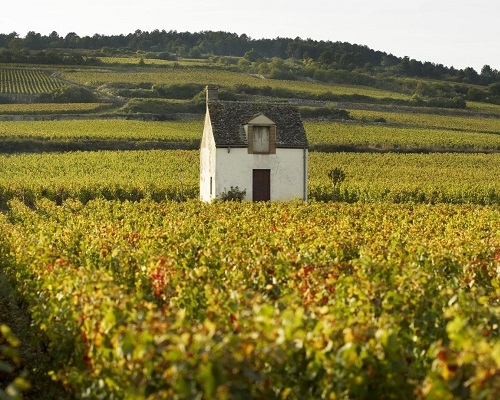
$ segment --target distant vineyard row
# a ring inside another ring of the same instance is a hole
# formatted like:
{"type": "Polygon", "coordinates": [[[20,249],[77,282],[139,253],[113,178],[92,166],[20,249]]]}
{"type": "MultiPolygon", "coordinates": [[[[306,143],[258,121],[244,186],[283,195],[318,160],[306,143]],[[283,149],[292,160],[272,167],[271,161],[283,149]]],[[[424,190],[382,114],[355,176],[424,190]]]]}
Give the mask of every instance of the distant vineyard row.
{"type": "MultiPolygon", "coordinates": [[[[459,131],[451,129],[440,129],[412,127],[402,127],[344,122],[330,122],[304,121],[309,142],[312,150],[349,149],[397,150],[414,149],[458,151],[500,151],[500,134],[492,134],[498,127],[498,119],[484,120],[477,118],[459,118],[455,121],[450,117],[449,125],[462,126],[470,131],[459,131]],[[486,130],[492,133],[480,133],[486,130]],[[461,119],[466,119],[467,126],[461,119]]],[[[203,120],[153,122],[114,120],[97,120],[33,121],[0,122],[0,141],[11,140],[21,142],[27,139],[58,141],[108,140],[178,142],[195,143],[199,142],[203,128],[203,120]]],[[[84,111],[81,105],[73,109],[84,111]]],[[[7,108],[0,106],[0,113],[7,108]]],[[[52,110],[52,104],[46,110],[52,110]]],[[[89,108],[95,107],[89,104],[89,108]]],[[[436,122],[440,122],[439,117],[436,122]]]]}
{"type": "Polygon", "coordinates": [[[56,77],[49,75],[46,71],[23,68],[0,68],[0,94],[25,94],[34,95],[51,91],[60,87],[64,86],[64,82],[56,77]]]}
{"type": "Polygon", "coordinates": [[[0,104],[0,115],[24,115],[63,114],[84,113],[98,110],[104,106],[100,103],[37,103],[35,104],[0,104]]]}
{"type": "MultiPolygon", "coordinates": [[[[418,149],[425,151],[441,150],[452,151],[500,151],[500,134],[493,134],[493,130],[499,132],[500,119],[494,119],[484,122],[480,119],[470,118],[469,125],[463,124],[461,130],[446,129],[427,127],[394,126],[369,124],[362,124],[350,122],[327,122],[305,121],[305,126],[309,142],[313,149],[327,150],[331,147],[344,147],[349,149],[360,148],[379,150],[389,149],[393,150],[418,149]],[[492,131],[492,133],[480,133],[481,128],[492,131]]],[[[460,119],[455,122],[450,118],[449,125],[459,126],[460,119]]],[[[426,116],[431,122],[433,116],[426,116]]]]}
{"type": "MultiPolygon", "coordinates": [[[[199,151],[168,151],[84,152],[68,153],[0,155],[0,204],[4,206],[9,199],[18,198],[30,205],[39,198],[45,197],[60,202],[71,197],[86,202],[95,198],[127,200],[139,200],[148,198],[158,201],[197,198],[199,185],[199,151]]],[[[339,167],[348,175],[337,196],[337,200],[349,202],[395,202],[500,204],[500,154],[412,154],[326,153],[312,152],[310,156],[309,169],[309,195],[311,199],[326,200],[331,199],[331,187],[327,174],[328,168],[339,167]]]]}
{"type": "Polygon", "coordinates": [[[191,121],[143,122],[144,121],[94,119],[96,120],[73,120],[51,121],[16,121],[0,122],[0,139],[7,137],[11,138],[16,137],[20,139],[25,138],[49,140],[73,140],[96,139],[107,140],[116,139],[139,140],[174,141],[190,141],[200,139],[203,129],[203,121],[199,120],[191,121]]]}
{"type": "Polygon", "coordinates": [[[468,132],[483,132],[500,134],[500,118],[488,118],[471,115],[463,115],[457,116],[410,112],[411,111],[350,110],[350,114],[354,119],[364,121],[371,121],[383,119],[387,124],[399,124],[429,128],[433,128],[437,127],[441,128],[458,130],[468,132]]]}

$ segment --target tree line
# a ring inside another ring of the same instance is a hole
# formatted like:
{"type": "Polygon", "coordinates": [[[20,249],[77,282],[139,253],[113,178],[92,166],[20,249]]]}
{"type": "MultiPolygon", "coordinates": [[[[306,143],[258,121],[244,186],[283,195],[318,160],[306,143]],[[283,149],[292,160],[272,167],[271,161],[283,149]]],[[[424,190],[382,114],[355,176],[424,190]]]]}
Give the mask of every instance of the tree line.
{"type": "Polygon", "coordinates": [[[259,57],[304,60],[309,60],[320,65],[326,70],[341,70],[359,72],[371,75],[387,72],[393,75],[449,80],[459,82],[487,85],[500,82],[500,72],[485,64],[479,73],[472,68],[458,69],[440,64],[419,61],[408,57],[398,57],[388,53],[371,49],[366,46],[348,43],[296,38],[253,39],[245,34],[239,34],[220,31],[184,32],[160,30],[147,31],[137,30],[130,34],[81,36],[71,32],[63,37],[54,31],[47,36],[31,31],[21,38],[15,31],[9,34],[0,34],[0,62],[39,62],[59,64],[97,64],[97,59],[71,53],[61,53],[61,50],[99,51],[108,54],[128,52],[149,52],[162,53],[165,58],[173,57],[232,56],[258,59],[259,57]]]}

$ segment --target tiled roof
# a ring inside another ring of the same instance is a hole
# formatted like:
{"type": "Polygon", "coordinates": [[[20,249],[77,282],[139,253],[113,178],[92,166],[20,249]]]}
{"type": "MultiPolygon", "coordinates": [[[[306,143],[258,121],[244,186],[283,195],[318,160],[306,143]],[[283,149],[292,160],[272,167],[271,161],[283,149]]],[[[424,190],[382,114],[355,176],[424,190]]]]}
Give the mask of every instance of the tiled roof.
{"type": "Polygon", "coordinates": [[[222,101],[217,102],[208,102],[208,111],[210,115],[215,142],[217,147],[222,147],[229,146],[240,147],[248,145],[244,129],[244,125],[250,121],[259,114],[263,114],[276,123],[276,146],[287,148],[307,148],[308,144],[304,127],[303,126],[298,108],[289,104],[267,103],[230,102],[222,101]]]}

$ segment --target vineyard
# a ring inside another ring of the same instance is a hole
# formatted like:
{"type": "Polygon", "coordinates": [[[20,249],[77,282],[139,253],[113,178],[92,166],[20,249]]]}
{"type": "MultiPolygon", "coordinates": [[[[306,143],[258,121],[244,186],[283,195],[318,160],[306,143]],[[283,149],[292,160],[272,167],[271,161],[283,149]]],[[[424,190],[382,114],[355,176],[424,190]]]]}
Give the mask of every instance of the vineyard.
{"type": "MultiPolygon", "coordinates": [[[[306,121],[304,125],[308,135],[308,139],[312,149],[323,150],[337,149],[362,150],[371,149],[372,151],[383,150],[401,151],[408,150],[423,152],[440,151],[444,150],[450,152],[466,151],[473,152],[500,151],[500,134],[488,133],[477,133],[476,127],[462,130],[455,130],[439,128],[435,129],[426,127],[388,126],[377,124],[362,124],[350,122],[328,122],[306,121]]],[[[483,126],[489,126],[491,130],[499,129],[499,121],[494,119],[490,123],[483,126]]]]}
{"type": "Polygon", "coordinates": [[[96,111],[103,107],[103,105],[99,103],[65,103],[61,104],[55,103],[50,103],[46,104],[0,104],[0,115],[28,115],[65,114],[86,113],[96,111]]]}
{"type": "MultiPolygon", "coordinates": [[[[12,199],[19,199],[31,206],[37,199],[46,198],[59,202],[68,199],[77,199],[85,203],[92,199],[101,198],[112,200],[131,200],[152,199],[156,201],[191,199],[199,197],[199,152],[178,150],[152,151],[112,151],[0,155],[0,207],[12,199]]],[[[311,152],[309,159],[309,198],[321,201],[330,201],[332,189],[325,166],[338,166],[346,172],[347,177],[338,194],[338,199],[347,202],[395,202],[500,204],[500,154],[411,154],[331,153],[311,152]]]]}
{"type": "Polygon", "coordinates": [[[117,65],[139,65],[142,59],[143,65],[165,66],[176,67],[180,66],[195,67],[199,66],[204,67],[211,64],[207,60],[203,59],[178,59],[174,61],[165,60],[159,59],[153,59],[145,57],[129,56],[131,57],[112,57],[109,56],[105,57],[99,57],[99,60],[105,64],[117,65]]]}
{"type": "Polygon", "coordinates": [[[0,94],[21,94],[34,95],[49,92],[65,85],[65,83],[58,78],[51,75],[49,75],[46,71],[23,68],[0,68],[0,94]]]}
{"type": "Polygon", "coordinates": [[[497,119],[480,117],[472,115],[446,115],[418,113],[409,111],[403,112],[372,110],[351,110],[350,115],[357,120],[366,120],[371,121],[383,118],[388,124],[395,124],[415,126],[423,128],[434,128],[438,127],[442,129],[450,129],[468,132],[476,132],[500,134],[500,127],[497,119]]]}
{"type": "Polygon", "coordinates": [[[78,397],[154,399],[165,398],[246,399],[265,398],[311,399],[354,398],[456,398],[495,399],[500,389],[500,343],[498,335],[500,320],[500,216],[498,208],[463,205],[372,205],[336,203],[202,204],[198,202],[172,203],[93,201],[84,206],[78,201],[67,201],[61,207],[44,199],[30,208],[14,200],[0,222],[0,256],[3,272],[16,281],[16,286],[32,317],[32,327],[41,333],[53,361],[51,376],[78,397]]]}
{"type": "MultiPolygon", "coordinates": [[[[305,127],[310,145],[312,150],[330,151],[334,150],[365,151],[417,151],[488,152],[496,152],[500,150],[500,134],[494,134],[498,127],[497,119],[486,120],[478,118],[456,118],[450,117],[449,128],[432,128],[424,126],[369,124],[353,122],[319,121],[305,121],[305,127]]],[[[34,139],[46,142],[116,141],[170,142],[183,143],[191,148],[197,148],[203,128],[203,120],[197,120],[150,122],[106,119],[90,119],[86,120],[41,121],[0,121],[0,142],[13,141],[21,144],[25,141],[34,139]]],[[[84,107],[76,105],[73,109],[84,113],[84,107]]],[[[433,121],[427,114],[426,121],[433,121]]],[[[59,112],[64,113],[65,108],[61,107],[59,112]]],[[[87,109],[92,110],[92,103],[87,109]]],[[[52,105],[45,110],[52,110],[52,105]]],[[[440,118],[435,119],[439,124],[440,118]]]]}
{"type": "Polygon", "coordinates": [[[298,93],[317,94],[335,91],[338,95],[361,95],[379,98],[409,99],[408,96],[389,91],[352,85],[332,84],[313,82],[262,79],[243,73],[206,68],[150,68],[132,71],[125,69],[118,70],[114,69],[105,70],[61,71],[61,77],[82,84],[88,84],[95,86],[110,83],[128,83],[139,84],[143,83],[158,84],[185,84],[194,82],[202,85],[215,84],[226,87],[233,87],[237,85],[245,84],[250,86],[261,87],[267,86],[272,88],[285,89],[298,93]]]}
{"type": "Polygon", "coordinates": [[[460,110],[411,107],[410,93],[347,84],[275,79],[225,69],[213,59],[180,59],[176,61],[142,58],[133,52],[131,57],[102,57],[100,66],[63,67],[47,73],[42,67],[0,67],[0,94],[34,95],[63,86],[63,79],[94,90],[101,103],[31,104],[0,104],[0,400],[14,392],[24,392],[28,399],[330,399],[497,399],[500,392],[500,105],[475,102],[460,110]],[[297,100],[305,111],[327,104],[321,97],[335,96],[359,103],[329,103],[329,107],[346,108],[350,117],[338,120],[320,117],[303,121],[310,146],[308,162],[308,202],[199,202],[199,145],[204,121],[196,116],[199,85],[216,83],[226,95],[237,94],[246,100],[297,100]],[[197,84],[193,98],[154,97],[153,85],[188,85],[197,84]],[[336,167],[346,174],[332,201],[332,182],[327,172],[336,167]]]}
{"type": "Polygon", "coordinates": [[[94,140],[98,139],[105,140],[128,140],[135,141],[139,140],[170,141],[180,141],[191,142],[200,140],[200,133],[203,129],[203,121],[199,120],[191,121],[184,121],[150,122],[106,119],[93,119],[89,120],[34,121],[14,121],[0,122],[0,141],[4,138],[30,139],[55,140],[94,140]]]}

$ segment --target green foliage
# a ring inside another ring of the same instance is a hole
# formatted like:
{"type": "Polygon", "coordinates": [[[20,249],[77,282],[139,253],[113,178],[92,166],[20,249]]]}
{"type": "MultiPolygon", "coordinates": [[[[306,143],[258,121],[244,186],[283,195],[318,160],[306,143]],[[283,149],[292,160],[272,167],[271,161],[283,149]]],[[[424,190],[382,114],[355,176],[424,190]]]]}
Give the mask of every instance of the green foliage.
{"type": "Polygon", "coordinates": [[[236,201],[240,202],[244,200],[246,195],[246,189],[242,190],[240,190],[238,186],[234,187],[232,186],[231,185],[230,190],[226,191],[226,189],[220,196],[220,201],[236,201]]]}
{"type": "Polygon", "coordinates": [[[16,371],[16,367],[21,361],[20,355],[18,349],[20,342],[7,325],[0,324],[0,399],[5,400],[15,400],[22,399],[22,393],[29,389],[30,385],[26,379],[26,373],[21,373],[17,372],[19,376],[15,376],[16,371]]]}
{"type": "Polygon", "coordinates": [[[203,85],[199,84],[192,83],[186,84],[178,84],[162,85],[164,84],[157,85],[153,85],[152,89],[155,94],[159,97],[163,98],[182,99],[191,99],[199,93],[203,89],[203,85]]]}
{"type": "Polygon", "coordinates": [[[37,101],[42,103],[44,102],[67,103],[94,103],[98,101],[98,98],[91,90],[78,86],[71,85],[73,86],[65,86],[61,88],[55,89],[49,93],[43,93],[37,97],[37,101]]]}
{"type": "MultiPolygon", "coordinates": [[[[474,286],[475,275],[471,283],[471,290],[482,292],[480,296],[472,301],[461,293],[454,294],[444,311],[448,321],[446,327],[447,339],[433,344],[428,351],[435,360],[424,381],[422,394],[426,397],[450,398],[455,397],[462,398],[495,399],[500,391],[499,373],[500,369],[500,341],[498,341],[498,331],[500,324],[499,314],[491,313],[491,301],[480,288],[474,286]],[[482,322],[469,325],[470,321],[475,319],[482,322]]],[[[486,285],[492,284],[499,294],[498,278],[491,281],[484,276],[486,285]]]]}
{"type": "Polygon", "coordinates": [[[60,88],[66,84],[57,77],[49,74],[46,71],[28,68],[0,68],[0,94],[10,95],[15,94],[37,95],[43,93],[47,93],[60,88]]]}
{"type": "Polygon", "coordinates": [[[263,59],[263,56],[257,51],[252,48],[251,50],[247,51],[244,55],[244,59],[248,60],[250,62],[255,62],[263,59]]]}
{"type": "Polygon", "coordinates": [[[295,398],[299,399],[452,397],[493,399],[498,388],[498,310],[499,283],[497,274],[500,240],[496,228],[500,222],[498,208],[467,205],[427,205],[288,203],[191,202],[175,203],[92,201],[86,204],[69,200],[59,206],[47,200],[37,202],[30,208],[14,200],[0,223],[0,254],[4,271],[16,282],[17,290],[31,313],[33,326],[44,331],[53,361],[53,378],[61,382],[78,397],[127,398],[295,398]]]}
{"type": "MultiPolygon", "coordinates": [[[[132,99],[127,102],[127,104],[120,109],[120,112],[131,113],[145,113],[154,114],[160,116],[165,116],[169,114],[186,113],[198,113],[203,112],[204,108],[190,101],[180,100],[141,99],[132,99]]],[[[185,132],[185,137],[179,139],[188,139],[188,137],[192,138],[195,136],[195,132],[189,132],[187,129],[182,129],[178,132],[185,132]]],[[[199,132],[196,132],[199,137],[199,132]]]]}
{"type": "Polygon", "coordinates": [[[338,119],[347,120],[351,119],[349,111],[332,107],[331,106],[319,107],[302,106],[299,107],[300,113],[302,118],[321,118],[338,119]]]}
{"type": "Polygon", "coordinates": [[[500,96],[500,83],[493,83],[489,85],[488,88],[489,93],[495,96],[500,96]]]}
{"type": "Polygon", "coordinates": [[[323,82],[332,82],[339,83],[360,85],[367,86],[376,86],[376,79],[373,77],[366,74],[348,71],[342,71],[331,69],[318,68],[314,70],[314,72],[312,76],[313,78],[323,82]]]}
{"type": "MultiPolygon", "coordinates": [[[[419,95],[415,95],[411,98],[410,105],[422,107],[436,107],[443,108],[462,109],[466,109],[466,102],[463,97],[443,98],[424,98],[417,96],[419,95]]],[[[474,97],[470,100],[476,100],[474,97]]]]}
{"type": "Polygon", "coordinates": [[[332,196],[332,201],[335,201],[337,192],[338,191],[341,184],[345,179],[346,177],[346,173],[341,169],[337,167],[334,168],[329,170],[327,175],[333,185],[332,196]]]}
{"type": "Polygon", "coordinates": [[[177,60],[177,57],[169,52],[161,52],[156,55],[156,58],[163,60],[173,61],[177,60]]]}

